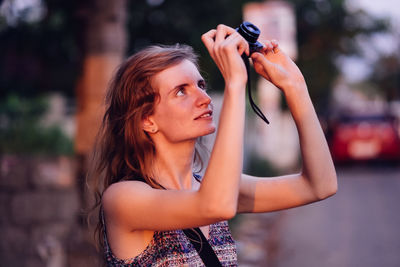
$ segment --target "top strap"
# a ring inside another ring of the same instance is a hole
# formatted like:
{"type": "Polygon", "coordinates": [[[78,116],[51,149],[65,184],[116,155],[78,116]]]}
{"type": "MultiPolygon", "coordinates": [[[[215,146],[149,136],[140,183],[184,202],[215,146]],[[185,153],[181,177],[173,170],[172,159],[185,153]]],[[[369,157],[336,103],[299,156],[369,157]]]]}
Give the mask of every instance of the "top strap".
{"type": "Polygon", "coordinates": [[[102,226],[103,233],[103,237],[105,248],[108,251],[110,247],[108,243],[106,231],[106,225],[105,223],[104,212],[102,207],[100,207],[100,215],[103,227],[102,226]]]}

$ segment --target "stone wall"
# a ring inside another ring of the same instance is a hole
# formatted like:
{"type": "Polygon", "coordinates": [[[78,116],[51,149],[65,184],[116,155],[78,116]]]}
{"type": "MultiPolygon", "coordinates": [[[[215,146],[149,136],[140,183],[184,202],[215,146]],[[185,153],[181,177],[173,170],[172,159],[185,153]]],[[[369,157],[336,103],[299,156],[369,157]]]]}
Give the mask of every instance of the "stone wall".
{"type": "Polygon", "coordinates": [[[11,266],[15,267],[22,266],[30,267],[43,266],[55,267],[76,266],[97,266],[94,259],[90,259],[89,254],[93,254],[94,249],[88,240],[88,234],[83,225],[79,222],[80,206],[79,196],[75,181],[75,165],[73,159],[65,157],[28,157],[8,156],[2,155],[0,160],[0,252],[1,266],[11,266]]]}

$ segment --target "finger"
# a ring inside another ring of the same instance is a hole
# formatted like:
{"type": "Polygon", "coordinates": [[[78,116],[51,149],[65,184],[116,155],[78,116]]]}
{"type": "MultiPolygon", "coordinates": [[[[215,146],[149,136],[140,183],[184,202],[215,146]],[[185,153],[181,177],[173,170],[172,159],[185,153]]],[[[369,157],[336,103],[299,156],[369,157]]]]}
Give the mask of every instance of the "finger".
{"type": "Polygon", "coordinates": [[[269,50],[271,50],[273,47],[272,43],[270,42],[272,41],[266,40],[264,44],[265,44],[265,47],[269,50]]]}
{"type": "MultiPolygon", "coordinates": [[[[244,51],[247,56],[250,56],[250,48],[249,43],[245,40],[243,36],[241,36],[238,32],[238,34],[242,40],[240,44],[242,45],[240,46],[244,46],[245,50],[244,48],[244,51]]],[[[241,53],[240,53],[241,55],[243,54],[241,53]]]]}
{"type": "Polygon", "coordinates": [[[202,35],[201,38],[202,42],[204,43],[206,47],[212,46],[214,44],[215,34],[216,36],[216,31],[217,30],[213,29],[211,30],[210,30],[202,35]]]}
{"type": "Polygon", "coordinates": [[[256,62],[258,62],[264,65],[263,62],[266,61],[267,61],[265,57],[262,53],[256,52],[254,52],[251,56],[252,60],[256,62]]]}
{"type": "Polygon", "coordinates": [[[246,53],[247,56],[246,47],[244,44],[240,43],[239,42],[238,49],[238,53],[241,55],[243,55],[243,53],[246,53]]]}
{"type": "Polygon", "coordinates": [[[230,35],[226,40],[229,44],[230,43],[235,46],[240,55],[241,55],[244,53],[246,53],[246,55],[249,55],[250,50],[248,42],[237,32],[236,31],[230,35]]]}
{"type": "Polygon", "coordinates": [[[246,46],[240,43],[238,46],[238,51],[241,56],[246,50],[246,46]]]}
{"type": "Polygon", "coordinates": [[[217,32],[215,38],[215,42],[218,43],[219,43],[225,40],[227,36],[228,36],[236,32],[236,30],[232,28],[222,24],[221,24],[217,26],[217,32]]]}
{"type": "Polygon", "coordinates": [[[274,53],[278,53],[280,50],[278,41],[274,39],[275,40],[271,40],[271,43],[273,47],[272,50],[273,48],[274,53]]]}
{"type": "Polygon", "coordinates": [[[227,37],[224,43],[226,46],[231,45],[235,47],[241,56],[245,51],[247,55],[249,52],[249,45],[247,41],[238,33],[236,31],[229,36],[227,37]]]}
{"type": "Polygon", "coordinates": [[[272,63],[268,60],[266,58],[263,54],[256,52],[251,55],[251,59],[253,60],[254,64],[261,64],[265,73],[268,73],[268,69],[272,66],[273,66],[273,63],[272,63]]]}
{"type": "Polygon", "coordinates": [[[263,53],[267,53],[267,52],[272,50],[273,49],[273,45],[272,45],[271,41],[267,40],[263,40],[261,43],[263,44],[263,48],[262,51],[263,53]]]}
{"type": "Polygon", "coordinates": [[[203,34],[201,38],[202,41],[206,47],[208,51],[212,58],[214,56],[213,49],[214,43],[214,39],[216,34],[216,30],[214,29],[213,29],[209,31],[208,32],[203,34]]]}

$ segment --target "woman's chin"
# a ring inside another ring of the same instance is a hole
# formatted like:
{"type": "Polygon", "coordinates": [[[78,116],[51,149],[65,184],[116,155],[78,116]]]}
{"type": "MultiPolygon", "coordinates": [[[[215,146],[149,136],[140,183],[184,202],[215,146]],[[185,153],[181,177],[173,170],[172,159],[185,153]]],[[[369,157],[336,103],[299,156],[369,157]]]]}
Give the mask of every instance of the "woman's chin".
{"type": "Polygon", "coordinates": [[[206,136],[212,134],[216,131],[216,127],[214,126],[210,126],[212,127],[208,127],[210,128],[208,129],[202,134],[199,136],[206,136]]]}

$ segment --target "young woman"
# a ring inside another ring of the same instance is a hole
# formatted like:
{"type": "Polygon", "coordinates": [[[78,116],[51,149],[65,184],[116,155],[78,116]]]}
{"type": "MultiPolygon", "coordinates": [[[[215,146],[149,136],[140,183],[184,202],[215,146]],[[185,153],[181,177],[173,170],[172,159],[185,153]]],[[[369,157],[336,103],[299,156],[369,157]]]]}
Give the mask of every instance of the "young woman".
{"type": "Polygon", "coordinates": [[[224,98],[216,138],[204,176],[200,179],[194,172],[194,166],[199,159],[196,144],[199,137],[215,132],[211,100],[206,91],[206,83],[198,71],[197,60],[190,47],[177,45],[173,47],[152,46],[141,51],[126,60],[117,71],[108,91],[106,111],[100,133],[91,176],[98,181],[97,205],[100,209],[98,229],[101,244],[105,247],[106,260],[109,266],[202,266],[203,262],[182,230],[199,226],[223,266],[237,265],[236,250],[226,222],[238,213],[247,212],[269,212],[298,206],[324,199],[334,194],[337,189],[336,174],[326,142],[307,90],[303,76],[291,59],[281,51],[276,41],[266,41],[262,52],[253,53],[251,57],[256,71],[283,91],[299,133],[303,165],[301,173],[285,176],[262,179],[242,174],[243,140],[245,113],[245,88],[247,80],[246,68],[241,57],[243,53],[249,54],[248,44],[235,30],[222,24],[202,36],[202,40],[223,76],[225,83],[224,98]]]}

